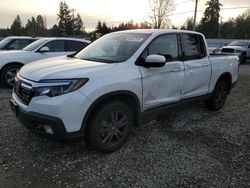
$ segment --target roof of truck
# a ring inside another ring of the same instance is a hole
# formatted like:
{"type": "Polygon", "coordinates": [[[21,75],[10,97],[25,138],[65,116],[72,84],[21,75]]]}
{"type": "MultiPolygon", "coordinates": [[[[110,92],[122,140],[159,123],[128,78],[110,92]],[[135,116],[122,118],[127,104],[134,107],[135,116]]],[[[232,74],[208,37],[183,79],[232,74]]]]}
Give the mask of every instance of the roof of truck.
{"type": "Polygon", "coordinates": [[[135,29],[134,30],[130,30],[120,31],[117,32],[121,33],[134,33],[149,34],[154,34],[158,35],[156,34],[169,33],[189,33],[202,34],[197,32],[187,30],[183,30],[171,29],[135,29]]]}

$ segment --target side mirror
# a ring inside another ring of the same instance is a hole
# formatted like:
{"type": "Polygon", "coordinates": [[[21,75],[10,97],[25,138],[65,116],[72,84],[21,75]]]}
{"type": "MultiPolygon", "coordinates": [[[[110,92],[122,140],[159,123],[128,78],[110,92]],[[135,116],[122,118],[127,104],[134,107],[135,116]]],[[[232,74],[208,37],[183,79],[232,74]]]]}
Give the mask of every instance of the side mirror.
{"type": "Polygon", "coordinates": [[[39,51],[41,53],[49,52],[49,48],[46,46],[42,47],[39,51]]]}
{"type": "Polygon", "coordinates": [[[148,67],[163,67],[166,63],[166,58],[164,56],[160,55],[157,55],[154,54],[147,56],[144,63],[141,64],[141,66],[148,67]]]}

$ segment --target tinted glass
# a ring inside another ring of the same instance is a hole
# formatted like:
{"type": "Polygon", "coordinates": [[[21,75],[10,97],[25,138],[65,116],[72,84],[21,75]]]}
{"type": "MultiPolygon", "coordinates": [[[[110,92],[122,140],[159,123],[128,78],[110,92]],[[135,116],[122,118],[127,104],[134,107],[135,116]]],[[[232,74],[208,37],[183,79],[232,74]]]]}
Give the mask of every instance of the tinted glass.
{"type": "Polygon", "coordinates": [[[48,43],[43,46],[43,47],[47,47],[49,48],[49,52],[64,52],[65,50],[65,41],[63,40],[57,40],[49,42],[48,43]]]}
{"type": "Polygon", "coordinates": [[[181,38],[182,52],[183,59],[186,60],[198,59],[202,58],[207,55],[206,54],[205,47],[203,39],[200,35],[192,34],[181,34],[181,38]]]}
{"type": "Polygon", "coordinates": [[[69,40],[64,42],[66,42],[66,51],[78,51],[82,49],[88,45],[87,43],[78,41],[71,41],[69,40]]]}
{"type": "Polygon", "coordinates": [[[155,54],[160,55],[166,56],[165,57],[167,61],[177,60],[178,58],[178,43],[177,36],[175,35],[165,35],[157,38],[152,42],[148,48],[147,53],[147,55],[155,54]]]}
{"type": "Polygon", "coordinates": [[[11,50],[18,49],[22,49],[33,41],[29,40],[31,39],[17,39],[13,40],[10,44],[7,45],[9,46],[5,49],[11,50]]]}

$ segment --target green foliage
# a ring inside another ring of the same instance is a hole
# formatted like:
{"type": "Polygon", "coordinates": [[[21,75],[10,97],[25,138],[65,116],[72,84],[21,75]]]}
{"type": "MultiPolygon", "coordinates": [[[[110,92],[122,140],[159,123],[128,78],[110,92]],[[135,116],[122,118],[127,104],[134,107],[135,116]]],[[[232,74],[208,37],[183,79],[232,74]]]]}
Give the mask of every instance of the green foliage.
{"type": "Polygon", "coordinates": [[[29,18],[25,27],[26,35],[35,36],[48,36],[48,31],[45,27],[44,19],[43,18],[41,15],[38,15],[36,19],[33,16],[30,20],[29,18]]]}
{"type": "Polygon", "coordinates": [[[116,27],[108,27],[106,23],[104,22],[98,21],[95,31],[89,33],[91,40],[94,40],[108,33],[118,31],[124,30],[137,29],[150,29],[151,27],[149,23],[145,22],[139,23],[141,24],[136,23],[134,24],[132,20],[130,22],[124,23],[123,22],[116,27]]]}
{"type": "Polygon", "coordinates": [[[181,27],[182,30],[193,30],[193,17],[188,17],[186,21],[185,22],[181,27]]]}
{"type": "Polygon", "coordinates": [[[78,13],[75,19],[74,20],[74,31],[75,35],[81,35],[84,31],[85,33],[84,28],[84,24],[79,13],[78,13]]]}
{"type": "Polygon", "coordinates": [[[11,35],[17,35],[15,36],[22,35],[23,32],[22,27],[22,23],[19,15],[17,15],[17,16],[12,24],[10,29],[11,35]]]}
{"type": "Polygon", "coordinates": [[[61,1],[59,7],[59,13],[57,14],[59,22],[58,27],[60,31],[60,36],[67,36],[78,35],[82,35],[84,32],[84,25],[82,20],[80,14],[76,14],[78,15],[74,18],[74,10],[69,7],[66,3],[66,2],[61,1]]]}
{"type": "Polygon", "coordinates": [[[58,26],[62,35],[69,36],[73,34],[73,21],[74,23],[72,12],[69,7],[66,3],[61,1],[59,7],[59,14],[57,14],[58,18],[57,19],[59,20],[59,24],[58,26]]]}
{"type": "Polygon", "coordinates": [[[216,38],[218,35],[219,28],[220,12],[220,7],[223,5],[219,3],[219,0],[211,0],[206,2],[207,7],[204,12],[203,17],[201,20],[201,22],[197,29],[197,30],[201,32],[208,38],[216,38]]]}

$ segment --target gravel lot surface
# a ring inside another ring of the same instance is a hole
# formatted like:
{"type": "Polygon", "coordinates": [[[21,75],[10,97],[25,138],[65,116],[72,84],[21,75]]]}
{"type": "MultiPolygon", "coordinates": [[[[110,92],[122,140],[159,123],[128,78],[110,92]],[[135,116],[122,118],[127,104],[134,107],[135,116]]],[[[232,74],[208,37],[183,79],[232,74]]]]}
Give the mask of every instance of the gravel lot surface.
{"type": "Polygon", "coordinates": [[[50,140],[29,132],[17,121],[10,109],[8,101],[12,90],[0,88],[0,187],[108,187],[237,187],[250,187],[250,64],[241,66],[239,82],[229,96],[223,109],[216,112],[210,112],[200,103],[167,114],[163,114],[137,128],[134,128],[128,141],[119,151],[106,155],[98,153],[86,146],[84,142],[63,143],[50,140]]]}

